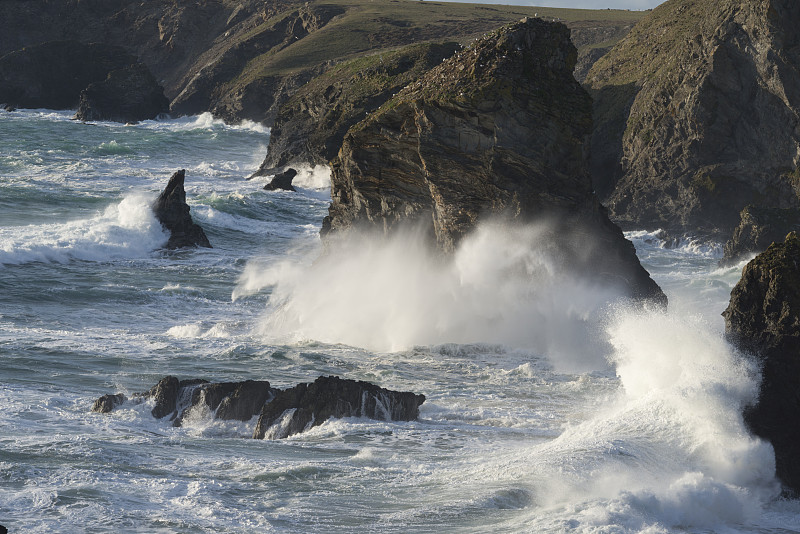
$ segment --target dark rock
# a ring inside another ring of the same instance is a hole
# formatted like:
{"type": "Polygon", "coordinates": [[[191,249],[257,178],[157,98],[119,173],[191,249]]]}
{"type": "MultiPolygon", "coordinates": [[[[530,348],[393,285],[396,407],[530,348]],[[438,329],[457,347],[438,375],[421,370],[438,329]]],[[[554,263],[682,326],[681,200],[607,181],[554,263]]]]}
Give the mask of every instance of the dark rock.
{"type": "Polygon", "coordinates": [[[800,4],[794,0],[700,0],[692,2],[669,0],[656,8],[592,68],[585,81],[594,98],[593,179],[614,220],[624,227],[663,229],[680,234],[729,237],[739,221],[739,212],[750,204],[782,209],[800,207],[797,155],[800,150],[800,82],[800,4]]]}
{"type": "Polygon", "coordinates": [[[0,525],[0,534],[6,534],[8,533],[8,529],[4,526],[0,525]]]}
{"type": "Polygon", "coordinates": [[[161,223],[171,234],[165,248],[172,249],[187,247],[201,247],[212,248],[202,228],[193,222],[190,213],[190,208],[186,202],[186,196],[184,186],[185,170],[181,169],[173,174],[166,187],[153,204],[152,208],[156,216],[161,223]]]}
{"type": "Polygon", "coordinates": [[[92,412],[103,413],[109,413],[116,407],[124,403],[127,400],[124,394],[107,394],[96,400],[92,407],[92,412]]]}
{"type": "Polygon", "coordinates": [[[753,433],[771,442],[775,451],[777,477],[793,492],[800,492],[800,360],[800,239],[794,231],[788,235],[783,243],[774,243],[744,267],[741,280],[733,289],[729,306],[725,311],[726,332],[731,340],[741,348],[756,355],[761,366],[762,378],[757,404],[746,409],[744,415],[746,423],[753,433]]]}
{"type": "Polygon", "coordinates": [[[95,121],[104,120],[128,123],[151,119],[169,111],[169,101],[165,96],[161,87],[145,65],[138,63],[128,67],[110,72],[105,80],[91,84],[81,92],[79,105],[75,118],[84,121],[95,121]]]}
{"type": "Polygon", "coordinates": [[[146,398],[153,398],[155,405],[151,412],[154,417],[159,419],[175,412],[177,403],[180,384],[179,380],[173,376],[167,376],[159,381],[151,390],[143,395],[146,398]]]}
{"type": "Polygon", "coordinates": [[[290,168],[283,172],[275,175],[272,179],[269,184],[265,185],[264,189],[272,191],[276,190],[297,191],[292,184],[293,178],[297,175],[297,171],[290,168]]]}
{"type": "Polygon", "coordinates": [[[209,383],[193,384],[191,391],[186,393],[190,398],[190,402],[183,406],[179,406],[179,412],[174,421],[174,426],[181,426],[182,421],[188,410],[202,403],[212,411],[215,419],[247,421],[262,412],[263,405],[275,395],[268,381],[256,381],[248,380],[243,382],[209,383]]]}
{"type": "Polygon", "coordinates": [[[761,252],[774,242],[781,242],[789,232],[800,230],[800,210],[796,209],[766,208],[762,207],[748,206],[741,211],[739,225],[735,228],[732,237],[724,246],[724,254],[719,266],[728,266],[736,263],[749,254],[761,252]]]}
{"type": "Polygon", "coordinates": [[[40,44],[10,53],[0,58],[0,102],[5,103],[6,107],[29,108],[74,109],[78,104],[81,91],[91,84],[105,79],[109,72],[127,67],[136,63],[136,58],[120,47],[97,43],[86,44],[75,41],[57,41],[40,44]]]}
{"type": "Polygon", "coordinates": [[[609,219],[593,192],[586,161],[588,138],[591,131],[591,99],[572,76],[576,55],[566,27],[561,24],[527,19],[489,34],[434,68],[348,131],[338,156],[332,163],[332,204],[322,229],[325,237],[355,226],[373,228],[388,234],[407,224],[429,225],[434,244],[447,253],[481,221],[498,215],[519,222],[548,219],[552,222],[555,245],[565,259],[564,266],[603,283],[611,281],[632,298],[652,298],[666,305],[666,297],[641,266],[630,243],[609,219]],[[559,231],[568,231],[579,239],[560,238],[559,231]]]}
{"type": "Polygon", "coordinates": [[[279,109],[271,130],[267,156],[255,176],[268,175],[291,164],[304,163],[325,165],[335,157],[349,128],[382,105],[398,91],[455,52],[460,46],[455,43],[431,44],[431,43],[411,45],[395,51],[386,51],[340,63],[300,87],[279,109]]]}
{"type": "Polygon", "coordinates": [[[289,389],[280,391],[272,401],[265,405],[253,435],[254,439],[263,439],[268,436],[274,439],[284,438],[321,424],[330,418],[357,417],[396,421],[411,421],[418,417],[419,407],[425,400],[424,395],[387,390],[366,382],[342,379],[334,376],[320,377],[313,383],[304,383],[289,389]],[[283,422],[284,416],[289,419],[283,422]]]}

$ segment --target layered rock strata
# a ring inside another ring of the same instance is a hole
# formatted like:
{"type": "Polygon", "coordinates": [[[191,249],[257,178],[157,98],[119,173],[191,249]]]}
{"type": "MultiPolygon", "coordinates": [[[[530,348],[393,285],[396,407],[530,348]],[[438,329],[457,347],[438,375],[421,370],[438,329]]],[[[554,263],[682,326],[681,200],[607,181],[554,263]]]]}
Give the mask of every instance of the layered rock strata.
{"type": "Polygon", "coordinates": [[[169,101],[164,95],[163,89],[150,72],[143,64],[137,63],[118,70],[111,71],[103,81],[92,83],[80,93],[80,100],[75,118],[84,121],[106,120],[127,123],[133,123],[154,118],[169,112],[169,101]]]}
{"type": "Polygon", "coordinates": [[[733,342],[755,355],[761,365],[762,379],[758,402],[744,411],[745,421],[754,434],[770,441],[774,447],[777,475],[786,487],[796,493],[800,492],[800,399],[800,389],[800,236],[791,232],[782,243],[775,243],[745,266],[741,279],[732,292],[729,306],[724,313],[727,333],[733,342]]]}
{"type": "Polygon", "coordinates": [[[742,260],[749,254],[759,253],[766,250],[768,246],[774,242],[781,242],[790,231],[800,231],[800,210],[747,206],[741,212],[739,225],[734,229],[732,237],[727,241],[724,247],[724,255],[720,263],[721,267],[732,265],[742,260]]]}
{"type": "Polygon", "coordinates": [[[613,283],[629,296],[667,301],[663,294],[639,263],[632,245],[609,219],[593,192],[586,161],[591,124],[591,99],[572,76],[577,54],[565,26],[536,19],[526,19],[487,35],[434,68],[348,131],[338,156],[332,163],[332,205],[322,227],[326,238],[353,227],[369,227],[388,234],[407,224],[429,225],[432,241],[444,252],[453,251],[461,239],[482,221],[496,216],[521,222],[546,219],[554,226],[553,242],[564,262],[564,268],[604,283],[613,283]],[[559,238],[563,228],[581,239],[559,238]]]}
{"type": "Polygon", "coordinates": [[[184,187],[185,175],[185,170],[181,169],[172,175],[167,185],[152,205],[152,209],[160,223],[170,232],[170,237],[165,247],[169,249],[188,247],[201,247],[212,248],[204,230],[191,219],[190,208],[186,202],[186,195],[184,187]]]}
{"type": "Polygon", "coordinates": [[[254,439],[280,439],[299,433],[321,424],[331,418],[360,417],[389,421],[411,421],[418,417],[419,407],[425,400],[424,395],[388,390],[367,382],[344,379],[334,376],[320,377],[312,383],[303,383],[285,390],[273,389],[267,381],[253,381],[213,383],[201,379],[181,380],[173,376],[166,376],[147,392],[134,394],[130,400],[123,394],[105,395],[96,400],[92,408],[92,412],[107,413],[128,401],[138,403],[149,401],[153,403],[152,416],[160,419],[169,416],[174,426],[180,426],[193,410],[209,409],[214,419],[248,421],[256,415],[260,416],[253,434],[254,439]]]}
{"type": "Polygon", "coordinates": [[[740,211],[748,204],[773,208],[795,208],[800,206],[798,172],[800,161],[800,34],[795,30],[800,22],[800,4],[792,0],[670,0],[657,7],[592,68],[585,81],[594,98],[595,125],[592,148],[592,171],[597,189],[606,200],[614,220],[625,227],[663,228],[672,232],[728,237],[738,223],[740,211]]]}

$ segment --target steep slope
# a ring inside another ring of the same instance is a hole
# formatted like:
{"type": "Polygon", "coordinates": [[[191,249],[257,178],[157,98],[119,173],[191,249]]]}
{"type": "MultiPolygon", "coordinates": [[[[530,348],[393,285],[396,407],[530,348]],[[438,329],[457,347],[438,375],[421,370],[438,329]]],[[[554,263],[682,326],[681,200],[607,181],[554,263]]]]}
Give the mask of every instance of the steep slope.
{"type": "Polygon", "coordinates": [[[592,172],[598,192],[607,199],[613,217],[623,226],[660,227],[681,232],[729,235],[738,222],[740,211],[749,204],[779,208],[797,207],[800,188],[796,170],[800,161],[800,62],[800,4],[792,0],[669,0],[654,10],[593,67],[585,81],[595,99],[592,172]]]}

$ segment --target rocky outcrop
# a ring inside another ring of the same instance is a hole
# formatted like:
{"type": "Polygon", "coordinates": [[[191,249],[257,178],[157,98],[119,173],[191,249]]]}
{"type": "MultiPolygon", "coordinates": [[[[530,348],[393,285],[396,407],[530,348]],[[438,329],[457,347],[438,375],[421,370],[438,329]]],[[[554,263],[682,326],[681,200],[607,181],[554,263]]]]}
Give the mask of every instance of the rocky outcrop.
{"type": "Polygon", "coordinates": [[[341,151],[332,164],[332,204],[322,229],[324,237],[357,226],[376,228],[387,234],[408,223],[429,225],[434,243],[447,253],[482,220],[500,216],[516,221],[549,220],[554,228],[554,244],[564,261],[564,268],[619,287],[628,296],[666,300],[662,292],[639,263],[632,245],[608,219],[593,193],[586,163],[588,137],[591,130],[591,100],[572,75],[576,54],[565,26],[536,19],[527,19],[489,34],[428,72],[347,133],[341,151]],[[576,238],[558,237],[561,230],[576,238]]]}
{"type": "Polygon", "coordinates": [[[290,168],[283,172],[276,174],[268,184],[264,186],[264,189],[269,191],[282,190],[295,192],[296,190],[292,184],[293,179],[297,174],[296,170],[290,168]]]}
{"type": "Polygon", "coordinates": [[[586,81],[595,100],[592,172],[598,190],[606,199],[613,219],[624,226],[728,237],[739,222],[739,212],[748,204],[776,208],[799,207],[800,121],[800,34],[795,30],[800,22],[800,4],[792,0],[670,0],[657,7],[591,69],[586,81]]]}
{"type": "Polygon", "coordinates": [[[781,242],[790,231],[800,231],[800,210],[795,209],[766,208],[762,207],[748,206],[741,211],[739,225],[735,228],[732,236],[724,246],[724,254],[719,266],[727,266],[732,265],[740,261],[749,254],[763,252],[772,242],[781,242]]]}
{"type": "Polygon", "coordinates": [[[724,313],[727,333],[733,342],[756,356],[761,366],[762,378],[758,402],[744,412],[746,423],[754,434],[770,441],[775,451],[777,475],[785,486],[796,493],[800,493],[800,421],[800,300],[800,239],[796,233],[790,233],[783,243],[775,243],[745,266],[740,282],[733,289],[729,306],[724,313]]]}
{"type": "Polygon", "coordinates": [[[111,71],[128,67],[136,63],[136,58],[128,53],[123,48],[96,43],[86,44],[75,41],[53,41],[26,48],[6,55],[0,58],[0,103],[11,107],[24,108],[74,109],[78,104],[81,92],[91,84],[104,80],[111,71]]]}
{"type": "Polygon", "coordinates": [[[287,437],[321,424],[330,418],[361,417],[390,421],[411,421],[418,417],[419,407],[425,400],[424,395],[388,390],[366,382],[343,379],[334,376],[320,377],[313,383],[303,383],[285,390],[273,389],[267,381],[254,381],[211,383],[202,379],[180,380],[173,376],[166,376],[147,392],[134,394],[129,400],[124,394],[105,395],[96,400],[92,408],[92,412],[107,413],[128,401],[138,403],[149,401],[153,403],[152,416],[159,419],[169,416],[174,426],[181,426],[185,418],[195,409],[209,409],[214,419],[248,421],[256,415],[260,415],[253,435],[254,439],[277,439],[287,437]]]}
{"type": "Polygon", "coordinates": [[[190,208],[186,202],[186,195],[184,187],[185,170],[181,169],[173,174],[165,188],[153,204],[152,208],[157,218],[170,233],[170,237],[165,247],[169,249],[188,247],[201,247],[212,248],[202,228],[193,222],[190,213],[190,208]]]}
{"type": "Polygon", "coordinates": [[[169,101],[164,95],[163,89],[144,64],[138,63],[122,69],[111,71],[104,81],[92,83],[80,93],[80,100],[75,118],[84,121],[92,121],[105,120],[126,123],[134,123],[142,120],[155,119],[158,115],[169,112],[169,101]]]}
{"type": "Polygon", "coordinates": [[[293,164],[304,163],[325,165],[335,157],[349,128],[377,109],[402,88],[454,53],[460,46],[455,43],[411,45],[396,51],[385,52],[340,63],[301,87],[279,110],[271,130],[267,157],[254,176],[264,176],[293,164]]]}
{"type": "Polygon", "coordinates": [[[281,439],[304,431],[321,424],[331,418],[360,417],[390,421],[411,421],[418,417],[419,407],[425,400],[424,395],[387,390],[366,382],[346,380],[333,376],[319,378],[313,383],[304,383],[289,389],[279,392],[273,400],[264,406],[253,436],[256,439],[281,439]]]}

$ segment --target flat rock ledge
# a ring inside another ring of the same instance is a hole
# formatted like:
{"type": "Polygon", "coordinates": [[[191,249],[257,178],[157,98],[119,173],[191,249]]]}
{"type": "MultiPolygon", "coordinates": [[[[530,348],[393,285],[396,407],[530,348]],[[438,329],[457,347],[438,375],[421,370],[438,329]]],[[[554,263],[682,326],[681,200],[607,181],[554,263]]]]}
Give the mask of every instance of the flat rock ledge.
{"type": "Polygon", "coordinates": [[[186,202],[186,195],[184,187],[185,175],[185,170],[181,169],[172,175],[167,185],[153,204],[152,209],[160,223],[170,232],[170,237],[164,248],[171,249],[190,247],[199,247],[212,248],[207,236],[201,227],[193,222],[190,213],[190,208],[186,202]]]}
{"type": "Polygon", "coordinates": [[[727,335],[732,342],[755,357],[761,368],[762,378],[758,401],[744,411],[745,422],[754,434],[771,442],[775,452],[776,474],[789,493],[800,494],[800,397],[800,284],[800,237],[793,231],[780,243],[774,243],[745,266],[741,279],[732,291],[729,305],[724,313],[727,335]]]}
{"type": "Polygon", "coordinates": [[[420,405],[425,401],[425,395],[388,390],[367,382],[344,379],[333,376],[321,376],[312,383],[303,383],[285,390],[272,388],[268,381],[254,381],[211,383],[202,379],[180,380],[173,376],[166,376],[147,392],[137,393],[128,398],[122,394],[108,394],[97,399],[91,408],[93,412],[108,413],[127,402],[139,403],[153,401],[152,416],[159,419],[168,418],[178,428],[193,410],[210,409],[214,419],[248,421],[255,416],[260,415],[253,434],[253,439],[282,439],[320,425],[331,418],[358,417],[390,421],[409,421],[417,419],[420,405]]]}

